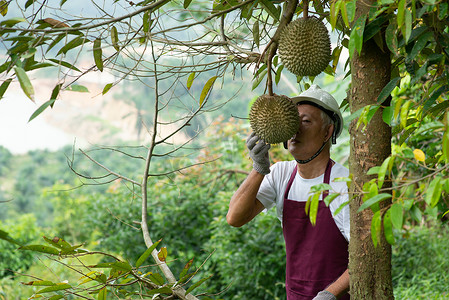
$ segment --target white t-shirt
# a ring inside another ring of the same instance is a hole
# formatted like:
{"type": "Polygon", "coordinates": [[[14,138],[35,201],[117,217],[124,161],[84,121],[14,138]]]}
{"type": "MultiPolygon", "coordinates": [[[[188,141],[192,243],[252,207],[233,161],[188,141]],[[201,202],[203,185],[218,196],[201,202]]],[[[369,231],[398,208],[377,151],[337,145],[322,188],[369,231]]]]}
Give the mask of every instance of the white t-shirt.
{"type": "MultiPolygon", "coordinates": [[[[256,198],[268,209],[276,205],[278,219],[282,222],[284,195],[290,177],[296,165],[296,160],[279,162],[274,164],[270,167],[271,172],[265,176],[260,187],[256,198]]],[[[335,178],[344,177],[349,177],[349,171],[339,163],[335,163],[331,169],[330,182],[332,189],[328,193],[340,193],[340,195],[331,202],[329,207],[335,222],[337,226],[348,242],[349,240],[350,232],[349,205],[347,205],[336,215],[333,214],[342,204],[348,201],[348,191],[346,182],[334,182],[335,178]]],[[[324,174],[318,177],[311,179],[304,179],[297,173],[289,192],[288,199],[299,201],[307,201],[311,193],[309,193],[311,187],[318,184],[323,183],[324,178],[324,174]]],[[[322,201],[322,194],[319,200],[322,201]]]]}

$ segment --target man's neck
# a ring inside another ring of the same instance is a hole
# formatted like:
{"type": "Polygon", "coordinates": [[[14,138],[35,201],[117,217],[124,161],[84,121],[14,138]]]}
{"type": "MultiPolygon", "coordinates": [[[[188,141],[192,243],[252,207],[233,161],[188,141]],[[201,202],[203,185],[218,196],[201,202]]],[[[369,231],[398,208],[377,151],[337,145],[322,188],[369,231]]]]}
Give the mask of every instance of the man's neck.
{"type": "Polygon", "coordinates": [[[311,161],[305,164],[301,164],[297,163],[298,167],[298,172],[301,176],[303,178],[308,179],[312,179],[320,176],[325,173],[326,168],[330,158],[330,154],[326,151],[323,151],[321,154],[311,161]]]}

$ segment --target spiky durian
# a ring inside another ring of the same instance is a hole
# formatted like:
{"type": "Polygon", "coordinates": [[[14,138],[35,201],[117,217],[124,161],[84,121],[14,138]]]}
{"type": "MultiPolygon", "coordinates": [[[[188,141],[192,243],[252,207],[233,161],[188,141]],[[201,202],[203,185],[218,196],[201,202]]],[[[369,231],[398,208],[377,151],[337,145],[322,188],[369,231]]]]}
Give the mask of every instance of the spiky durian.
{"type": "Polygon", "coordinates": [[[300,120],[296,105],[286,96],[272,95],[261,95],[253,104],[250,110],[249,117],[250,125],[255,134],[265,141],[267,143],[272,144],[281,143],[288,140],[296,134],[298,130],[300,120]]]}
{"type": "Polygon", "coordinates": [[[315,76],[321,73],[327,66],[331,59],[331,47],[329,33],[324,23],[315,17],[309,17],[295,20],[286,26],[281,33],[278,46],[279,52],[279,56],[284,65],[289,71],[298,76],[315,76]]]}

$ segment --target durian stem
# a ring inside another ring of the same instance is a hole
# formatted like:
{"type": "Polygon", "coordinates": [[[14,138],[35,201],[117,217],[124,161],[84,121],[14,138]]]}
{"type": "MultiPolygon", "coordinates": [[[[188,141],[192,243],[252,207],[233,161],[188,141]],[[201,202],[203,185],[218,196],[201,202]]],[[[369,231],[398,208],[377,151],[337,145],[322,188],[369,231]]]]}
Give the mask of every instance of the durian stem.
{"type": "Polygon", "coordinates": [[[285,6],[284,11],[280,20],[279,25],[275,33],[270,41],[265,48],[256,66],[256,68],[268,53],[268,56],[266,57],[267,69],[267,86],[269,95],[273,95],[272,80],[271,72],[272,68],[271,62],[277,51],[279,37],[281,32],[291,21],[298,5],[298,0],[288,0],[285,6]]]}
{"type": "Polygon", "coordinates": [[[308,18],[309,1],[310,0],[303,0],[303,18],[306,19],[308,18]]]}
{"type": "Polygon", "coordinates": [[[271,96],[273,96],[273,88],[272,73],[271,75],[272,69],[272,59],[274,55],[274,53],[272,57],[272,52],[274,51],[270,51],[267,62],[267,80],[268,94],[271,96]]]}

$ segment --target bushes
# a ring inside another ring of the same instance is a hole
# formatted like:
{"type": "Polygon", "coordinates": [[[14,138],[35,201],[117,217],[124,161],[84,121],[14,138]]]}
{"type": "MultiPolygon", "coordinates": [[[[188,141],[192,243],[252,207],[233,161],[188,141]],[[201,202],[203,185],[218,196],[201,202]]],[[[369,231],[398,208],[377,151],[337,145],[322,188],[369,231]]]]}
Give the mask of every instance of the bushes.
{"type": "Polygon", "coordinates": [[[209,290],[224,291],[220,299],[258,299],[262,300],[285,299],[285,252],[283,243],[282,230],[279,220],[275,217],[275,210],[271,210],[266,213],[262,213],[253,220],[241,228],[233,228],[228,225],[225,219],[228,200],[233,194],[224,192],[225,196],[215,205],[224,207],[223,213],[215,218],[212,224],[212,235],[207,244],[209,251],[215,251],[211,259],[215,276],[209,286],[209,290]]]}
{"type": "Polygon", "coordinates": [[[392,260],[393,268],[392,273],[395,295],[396,299],[447,299],[449,296],[449,245],[448,241],[449,235],[449,225],[435,225],[429,228],[425,227],[414,228],[398,239],[396,244],[393,248],[393,256],[392,260]]]}
{"type": "MultiPolygon", "coordinates": [[[[30,252],[17,250],[19,246],[1,239],[0,240],[0,278],[11,276],[14,276],[16,272],[22,273],[27,271],[34,261],[34,254],[30,252]]],[[[24,244],[29,243],[39,236],[38,229],[35,224],[36,220],[34,216],[30,214],[23,215],[13,220],[11,219],[0,223],[0,229],[7,232],[15,240],[24,244]]]]}

